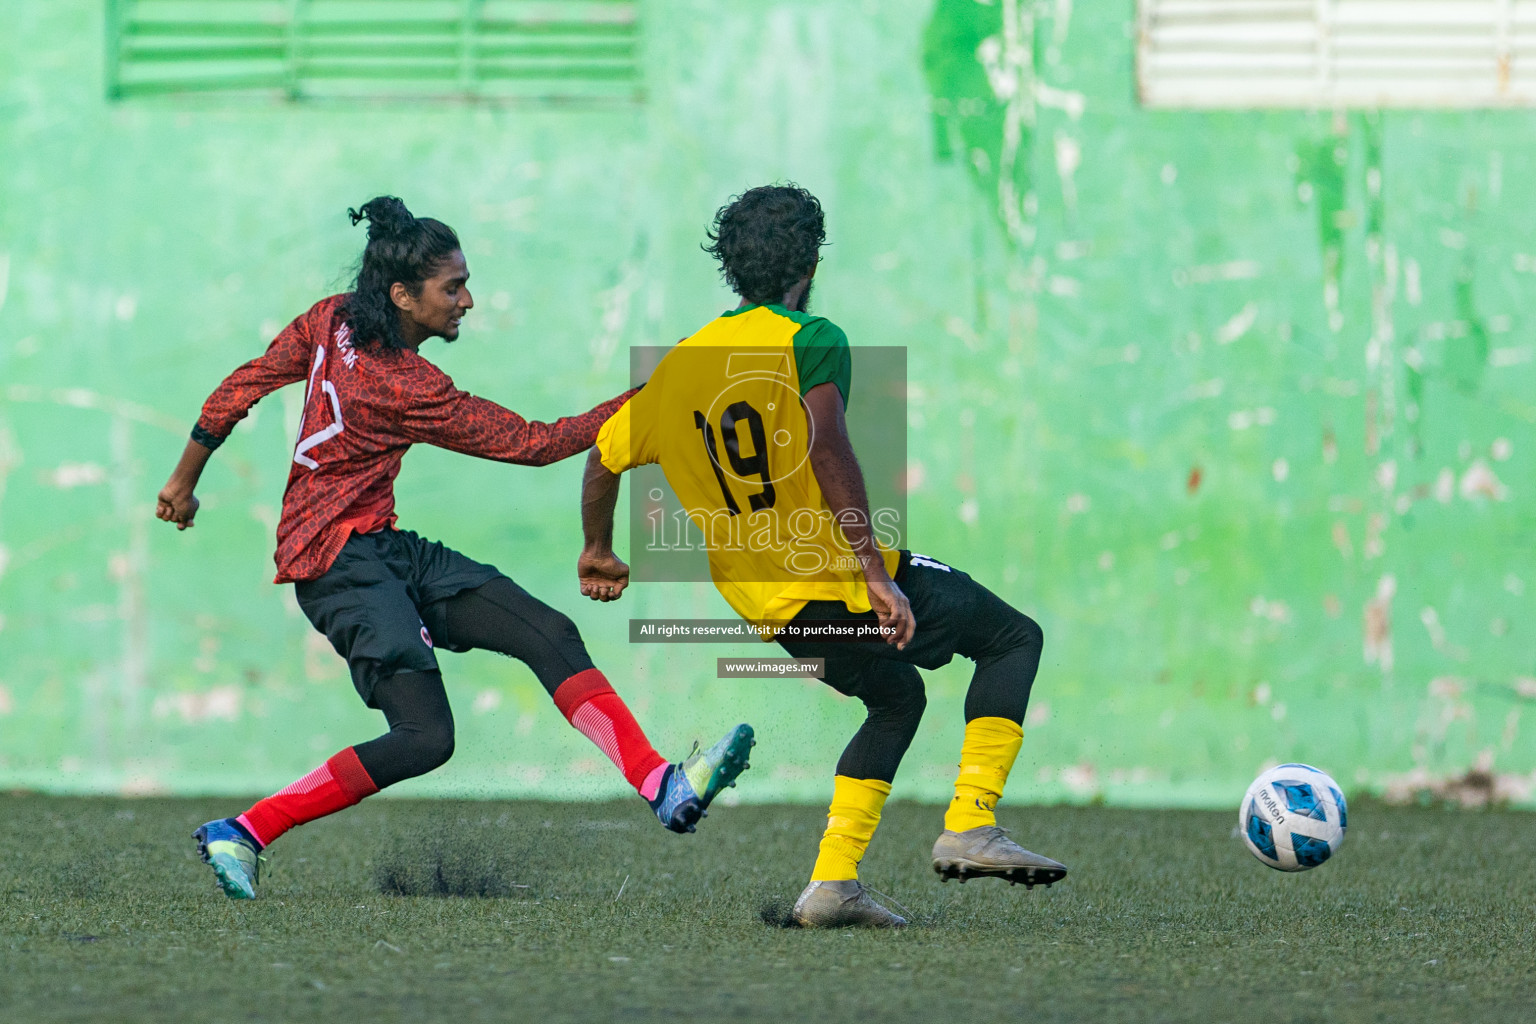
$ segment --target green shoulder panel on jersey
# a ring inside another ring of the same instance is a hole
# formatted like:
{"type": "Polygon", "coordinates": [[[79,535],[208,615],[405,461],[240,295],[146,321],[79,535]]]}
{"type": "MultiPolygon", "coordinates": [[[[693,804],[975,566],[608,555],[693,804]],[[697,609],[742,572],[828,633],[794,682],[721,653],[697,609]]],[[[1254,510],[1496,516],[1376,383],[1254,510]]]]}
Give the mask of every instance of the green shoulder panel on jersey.
{"type": "Polygon", "coordinates": [[[799,389],[802,396],[817,385],[830,382],[837,386],[847,407],[851,386],[851,355],[845,332],[825,318],[787,309],[779,304],[747,305],[724,312],[722,316],[733,316],[764,308],[799,325],[792,341],[799,381],[799,389]]]}
{"type": "MultiPolygon", "coordinates": [[[[800,380],[800,389],[802,396],[813,387],[828,382],[835,384],[842,396],[845,408],[849,402],[851,383],[851,354],[845,333],[833,323],[821,317],[807,317],[793,339],[793,348],[800,380]]],[[[797,319],[804,314],[795,314],[797,319]]]]}
{"type": "Polygon", "coordinates": [[[847,407],[851,385],[851,355],[846,335],[843,330],[825,318],[789,310],[777,305],[769,305],[769,309],[802,325],[793,338],[793,349],[798,371],[802,396],[813,387],[828,382],[836,384],[847,407]]]}

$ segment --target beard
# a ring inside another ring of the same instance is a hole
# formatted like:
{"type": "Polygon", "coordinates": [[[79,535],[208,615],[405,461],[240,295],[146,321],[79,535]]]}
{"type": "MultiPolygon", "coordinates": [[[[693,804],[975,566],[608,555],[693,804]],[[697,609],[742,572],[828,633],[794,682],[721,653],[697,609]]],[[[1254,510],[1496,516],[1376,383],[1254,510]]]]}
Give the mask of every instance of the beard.
{"type": "Polygon", "coordinates": [[[802,312],[802,313],[809,312],[812,292],[814,284],[814,279],[808,282],[804,292],[800,298],[793,311],[802,312]]]}

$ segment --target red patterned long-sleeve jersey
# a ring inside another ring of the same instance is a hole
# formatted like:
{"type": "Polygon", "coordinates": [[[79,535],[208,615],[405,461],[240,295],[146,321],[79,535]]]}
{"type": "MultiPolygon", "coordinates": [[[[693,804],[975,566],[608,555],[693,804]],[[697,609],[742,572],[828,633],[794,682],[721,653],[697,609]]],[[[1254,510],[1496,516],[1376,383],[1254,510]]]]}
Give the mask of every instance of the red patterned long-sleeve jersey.
{"type": "Polygon", "coordinates": [[[258,400],[283,385],[307,380],[303,412],[277,533],[277,583],[318,578],[329,568],[352,532],[366,533],[395,524],[393,485],[406,449],[418,442],[492,460],[529,465],[547,465],[590,448],[602,423],[634,392],[626,392],[585,413],[549,423],[530,421],[495,403],[457,389],[447,375],[413,350],[381,347],[356,348],[340,311],[345,295],[322,300],[282,331],[264,354],[237,369],[208,397],[191,437],[215,449],[258,400]]]}

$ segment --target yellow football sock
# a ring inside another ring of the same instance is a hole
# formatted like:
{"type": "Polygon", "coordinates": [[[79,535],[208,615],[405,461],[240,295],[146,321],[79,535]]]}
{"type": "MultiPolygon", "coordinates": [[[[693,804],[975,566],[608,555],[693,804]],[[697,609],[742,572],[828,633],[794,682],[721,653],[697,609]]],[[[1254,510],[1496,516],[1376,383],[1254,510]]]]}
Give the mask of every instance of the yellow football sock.
{"type": "Polygon", "coordinates": [[[879,780],[850,778],[838,775],[834,779],[834,794],[829,810],[827,827],[820,844],[819,854],[811,876],[811,881],[853,880],[857,878],[857,870],[880,819],[882,807],[891,790],[890,784],[879,780]]]}
{"type": "Polygon", "coordinates": [[[1023,732],[1020,725],[1008,719],[993,717],[980,717],[967,722],[953,800],[945,813],[945,828],[956,832],[996,824],[995,809],[1022,743],[1023,732]]]}

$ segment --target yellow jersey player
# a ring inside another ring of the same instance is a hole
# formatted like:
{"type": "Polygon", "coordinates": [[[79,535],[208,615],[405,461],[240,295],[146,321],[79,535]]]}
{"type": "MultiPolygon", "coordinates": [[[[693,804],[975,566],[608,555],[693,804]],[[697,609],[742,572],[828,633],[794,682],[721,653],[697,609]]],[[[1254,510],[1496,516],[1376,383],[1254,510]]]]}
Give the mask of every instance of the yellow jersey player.
{"type": "Polygon", "coordinates": [[[1022,723],[1043,645],[1041,627],[959,570],[926,556],[885,548],[876,541],[863,476],[848,438],[844,415],[852,384],[851,352],[843,331],[806,310],[825,232],[821,205],[808,191],[789,185],[751,188],[717,213],[709,248],[741,303],[668,351],[645,386],[603,424],[585,474],[582,499],[585,546],[577,567],[583,594],[601,602],[620,598],[630,574],[610,545],[620,474],[638,465],[658,463],[689,517],[703,533],[712,579],[732,609],[798,658],[824,658],[824,682],[864,703],[869,713],[838,761],[827,825],[809,883],[793,908],[801,926],[905,926],[906,920],[876,903],[858,882],[857,869],[877,825],[892,782],[926,706],[919,668],[935,669],[960,654],[977,665],[964,705],[966,724],[955,791],[932,855],[934,868],[944,879],[986,876],[1046,886],[1066,876],[1064,865],[1020,848],[996,823],[994,810],[1022,742],[1022,723]]]}

